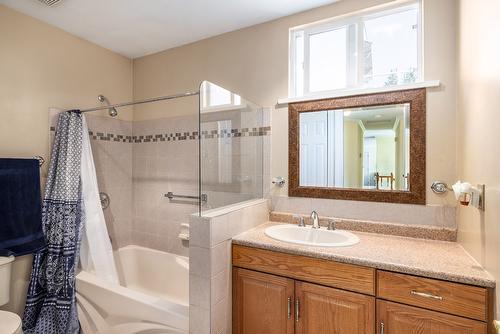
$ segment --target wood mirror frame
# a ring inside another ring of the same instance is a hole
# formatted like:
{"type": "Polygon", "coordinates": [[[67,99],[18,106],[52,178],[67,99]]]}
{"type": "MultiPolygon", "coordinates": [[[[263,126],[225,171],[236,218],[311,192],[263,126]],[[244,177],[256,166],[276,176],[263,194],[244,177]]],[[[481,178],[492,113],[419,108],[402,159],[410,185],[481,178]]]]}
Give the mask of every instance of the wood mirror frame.
{"type": "Polygon", "coordinates": [[[296,197],[306,197],[395,203],[426,204],[426,89],[419,89],[405,90],[363,95],[293,103],[289,104],[289,196],[296,197]],[[299,186],[299,180],[300,170],[299,113],[308,112],[384,105],[399,104],[410,103],[410,162],[409,191],[397,190],[383,190],[325,187],[299,186]]]}

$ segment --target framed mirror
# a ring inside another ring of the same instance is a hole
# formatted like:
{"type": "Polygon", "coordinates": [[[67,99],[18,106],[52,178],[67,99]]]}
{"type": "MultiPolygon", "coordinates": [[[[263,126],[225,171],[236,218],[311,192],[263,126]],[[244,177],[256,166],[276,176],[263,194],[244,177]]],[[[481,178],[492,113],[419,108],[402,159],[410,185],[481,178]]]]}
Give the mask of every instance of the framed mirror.
{"type": "Polygon", "coordinates": [[[417,204],[425,204],[426,164],[425,139],[426,131],[426,120],[425,109],[426,93],[425,89],[408,90],[294,103],[289,105],[289,196],[417,204]]]}

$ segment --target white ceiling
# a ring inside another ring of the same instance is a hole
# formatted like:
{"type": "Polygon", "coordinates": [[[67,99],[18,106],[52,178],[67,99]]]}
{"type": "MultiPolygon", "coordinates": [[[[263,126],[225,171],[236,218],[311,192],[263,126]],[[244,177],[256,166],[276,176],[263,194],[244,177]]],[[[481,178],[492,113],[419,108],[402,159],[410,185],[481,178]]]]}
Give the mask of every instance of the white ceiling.
{"type": "Polygon", "coordinates": [[[60,28],[70,33],[131,58],[135,58],[249,26],[257,24],[338,1],[339,0],[64,0],[59,4],[49,7],[36,0],[0,0],[0,4],[4,5],[60,28]]]}

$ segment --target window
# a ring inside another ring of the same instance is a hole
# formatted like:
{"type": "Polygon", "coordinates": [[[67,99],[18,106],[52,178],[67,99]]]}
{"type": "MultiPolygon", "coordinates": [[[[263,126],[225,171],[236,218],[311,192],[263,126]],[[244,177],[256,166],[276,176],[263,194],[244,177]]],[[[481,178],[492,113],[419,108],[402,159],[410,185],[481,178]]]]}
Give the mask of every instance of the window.
{"type": "Polygon", "coordinates": [[[201,88],[202,92],[202,111],[218,111],[222,110],[231,109],[242,105],[241,97],[224,88],[209,82],[204,82],[201,88]]]}
{"type": "Polygon", "coordinates": [[[376,87],[398,85],[421,81],[421,45],[420,2],[413,2],[388,9],[367,12],[344,19],[336,19],[290,30],[290,96],[296,97],[318,92],[349,88],[376,87]]]}

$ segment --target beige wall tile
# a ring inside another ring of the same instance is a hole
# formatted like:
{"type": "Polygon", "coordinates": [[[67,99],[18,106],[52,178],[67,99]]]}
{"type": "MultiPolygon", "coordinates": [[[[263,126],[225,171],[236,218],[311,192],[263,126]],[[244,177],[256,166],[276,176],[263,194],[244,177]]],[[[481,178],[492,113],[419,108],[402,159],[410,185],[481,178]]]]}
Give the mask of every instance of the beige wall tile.
{"type": "Polygon", "coordinates": [[[189,301],[190,305],[197,306],[207,309],[211,308],[210,307],[211,285],[211,279],[198,276],[190,273],[189,280],[189,301]]]}
{"type": "Polygon", "coordinates": [[[193,334],[211,334],[210,315],[210,309],[203,308],[198,306],[190,305],[189,311],[189,315],[190,333],[193,334]]]}

